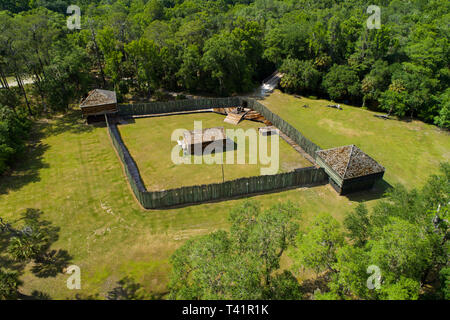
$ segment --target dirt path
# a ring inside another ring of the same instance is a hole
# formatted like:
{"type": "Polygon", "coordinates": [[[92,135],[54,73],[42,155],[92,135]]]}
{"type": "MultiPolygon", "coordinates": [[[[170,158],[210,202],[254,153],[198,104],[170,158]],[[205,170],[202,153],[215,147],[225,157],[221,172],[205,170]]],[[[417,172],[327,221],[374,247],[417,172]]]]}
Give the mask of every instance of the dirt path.
{"type": "MultiPolygon", "coordinates": [[[[23,80],[22,81],[25,86],[26,85],[34,83],[33,79],[30,77],[31,78],[27,78],[23,80]]],[[[8,80],[8,83],[9,87],[17,87],[18,85],[16,80],[8,80]]],[[[2,88],[4,87],[0,85],[0,88],[2,88]]]]}

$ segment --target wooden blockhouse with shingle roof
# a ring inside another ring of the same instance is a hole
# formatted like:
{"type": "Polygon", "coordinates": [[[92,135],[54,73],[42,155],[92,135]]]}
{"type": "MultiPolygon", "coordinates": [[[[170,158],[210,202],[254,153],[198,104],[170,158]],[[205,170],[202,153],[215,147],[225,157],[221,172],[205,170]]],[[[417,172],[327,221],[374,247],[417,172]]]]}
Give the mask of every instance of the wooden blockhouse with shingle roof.
{"type": "Polygon", "coordinates": [[[225,148],[226,144],[227,138],[224,127],[217,127],[201,130],[185,131],[183,135],[183,140],[181,144],[183,150],[190,154],[195,154],[196,146],[198,150],[203,152],[205,148],[214,143],[218,146],[225,148]]]}
{"type": "Polygon", "coordinates": [[[344,195],[353,192],[371,189],[376,181],[382,179],[385,171],[385,168],[361,150],[356,145],[349,145],[326,150],[321,150],[316,152],[316,163],[325,170],[329,177],[330,183],[333,187],[340,195],[344,195]]]}
{"type": "Polygon", "coordinates": [[[114,114],[118,112],[118,108],[116,94],[114,91],[111,91],[99,89],[94,89],[88,93],[88,96],[81,102],[80,106],[82,113],[83,117],[87,118],[88,123],[96,118],[104,120],[104,114],[114,114]]]}

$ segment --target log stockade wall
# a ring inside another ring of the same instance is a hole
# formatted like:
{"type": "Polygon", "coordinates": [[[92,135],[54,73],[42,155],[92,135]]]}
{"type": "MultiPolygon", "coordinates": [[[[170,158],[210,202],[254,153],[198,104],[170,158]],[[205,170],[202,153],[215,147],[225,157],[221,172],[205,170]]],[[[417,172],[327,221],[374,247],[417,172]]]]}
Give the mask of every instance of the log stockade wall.
{"type": "Polygon", "coordinates": [[[124,116],[133,116],[159,114],[177,112],[202,110],[216,108],[230,108],[234,107],[245,106],[258,112],[290,138],[296,142],[300,147],[314,159],[316,158],[315,152],[322,149],[301,134],[302,133],[280,117],[272,112],[265,106],[252,98],[242,97],[229,97],[227,98],[189,99],[176,101],[145,103],[137,104],[119,105],[119,115],[124,116]]]}
{"type": "Polygon", "coordinates": [[[239,97],[230,97],[226,98],[217,98],[195,99],[190,99],[165,102],[156,102],[135,104],[119,105],[119,110],[118,114],[121,116],[132,116],[147,115],[169,113],[175,112],[192,111],[210,109],[215,108],[236,107],[240,106],[241,100],[239,97]]]}
{"type": "MultiPolygon", "coordinates": [[[[322,168],[311,167],[298,169],[285,173],[247,177],[220,183],[182,187],[175,189],[156,191],[149,191],[145,187],[136,164],[125,145],[116,124],[105,114],[108,131],[114,146],[124,167],[125,173],[132,190],[140,204],[147,209],[156,209],[228,199],[247,195],[277,191],[291,188],[311,186],[328,183],[328,176],[322,168]]],[[[313,154],[319,147],[307,139],[297,130],[260,103],[252,99],[236,97],[229,98],[203,99],[182,100],[167,102],[161,102],[127,105],[119,105],[119,116],[134,116],[198,110],[241,106],[244,101],[248,104],[248,107],[258,111],[303,148],[309,154],[313,154]]]]}
{"type": "Polygon", "coordinates": [[[250,98],[241,98],[241,103],[245,101],[247,105],[247,107],[256,111],[263,115],[265,119],[269,121],[282,132],[294,141],[307,153],[314,159],[316,158],[315,152],[322,149],[320,147],[308,139],[300,132],[282,118],[270,111],[267,107],[255,100],[250,98]]]}

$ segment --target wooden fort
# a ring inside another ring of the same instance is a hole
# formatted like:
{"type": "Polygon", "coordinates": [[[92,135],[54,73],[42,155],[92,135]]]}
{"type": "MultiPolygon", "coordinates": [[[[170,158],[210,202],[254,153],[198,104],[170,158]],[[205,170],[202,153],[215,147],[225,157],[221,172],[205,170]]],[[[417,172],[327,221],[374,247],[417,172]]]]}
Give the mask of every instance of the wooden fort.
{"type": "Polygon", "coordinates": [[[216,143],[225,147],[227,138],[223,127],[218,127],[214,128],[210,128],[202,130],[185,131],[183,135],[183,139],[181,143],[182,148],[185,152],[193,155],[195,151],[200,150],[203,152],[206,147],[212,143],[216,143]]]}
{"type": "Polygon", "coordinates": [[[326,150],[321,150],[316,152],[316,164],[324,168],[329,177],[329,182],[340,195],[343,195],[357,191],[367,190],[372,188],[375,182],[382,179],[385,171],[385,168],[361,150],[356,145],[349,145],[326,150]]]}
{"type": "Polygon", "coordinates": [[[100,89],[96,89],[89,92],[87,97],[84,99],[80,105],[83,117],[87,119],[88,123],[95,121],[95,119],[104,120],[104,114],[113,114],[118,112],[116,93],[113,91],[104,90],[100,89]]]}

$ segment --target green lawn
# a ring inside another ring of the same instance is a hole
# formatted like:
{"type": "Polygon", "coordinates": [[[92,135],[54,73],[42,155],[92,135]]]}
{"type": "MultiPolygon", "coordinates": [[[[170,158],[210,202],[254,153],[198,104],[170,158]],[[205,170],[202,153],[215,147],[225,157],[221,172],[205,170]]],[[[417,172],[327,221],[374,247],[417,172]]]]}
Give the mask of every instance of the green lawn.
{"type": "MultiPolygon", "coordinates": [[[[66,289],[67,274],[48,278],[37,278],[27,266],[22,277],[25,283],[22,291],[29,294],[33,289],[48,293],[53,298],[71,298],[77,293],[86,295],[98,294],[102,297],[115,286],[118,280],[129,275],[153,292],[165,293],[169,268],[168,260],[172,252],[188,238],[228,227],[227,214],[230,208],[245,200],[239,199],[166,210],[142,210],[133,197],[124,175],[123,170],[104,127],[90,127],[82,123],[79,112],[74,112],[50,121],[41,121],[36,128],[36,136],[39,143],[32,146],[11,176],[0,178],[0,216],[14,223],[27,208],[43,210],[43,218],[59,228],[59,238],[53,245],[53,249],[66,249],[72,257],[71,263],[81,267],[82,291],[76,292],[66,289]]],[[[427,175],[437,171],[437,166],[440,161],[449,159],[450,143],[448,135],[431,126],[416,122],[409,123],[376,119],[371,112],[344,106],[344,112],[321,107],[326,101],[308,101],[310,109],[300,108],[304,101],[275,92],[265,103],[315,142],[324,147],[355,143],[386,167],[386,178],[389,183],[408,182],[416,186],[421,185],[427,175]]],[[[320,212],[328,212],[341,221],[345,215],[360,202],[374,205],[381,189],[370,193],[361,193],[348,198],[337,196],[330,185],[320,187],[304,188],[252,197],[266,207],[278,201],[293,200],[302,208],[304,220],[301,227],[307,225],[311,217],[320,212]]],[[[289,259],[283,259],[283,265],[289,265],[289,259]]]]}
{"type": "Polygon", "coordinates": [[[422,185],[427,176],[438,171],[439,161],[450,161],[450,138],[448,133],[441,130],[434,126],[418,121],[409,122],[393,120],[385,120],[374,117],[377,113],[341,104],[343,111],[326,107],[330,102],[326,100],[313,100],[305,98],[300,99],[277,90],[263,102],[269,109],[282,117],[299,130],[308,138],[323,148],[328,148],[352,144],[356,145],[383,165],[386,169],[385,180],[391,184],[400,183],[414,187],[422,185]],[[306,103],[310,108],[302,108],[306,103]]]}
{"type": "MultiPolygon", "coordinates": [[[[176,141],[171,141],[172,132],[177,129],[194,130],[194,121],[201,121],[203,129],[218,127],[223,127],[227,129],[235,129],[252,130],[257,139],[268,145],[268,155],[272,157],[271,138],[263,137],[258,134],[258,128],[265,125],[251,121],[243,121],[236,126],[223,122],[225,116],[213,113],[193,114],[137,119],[135,123],[118,126],[126,145],[137,164],[147,189],[156,190],[175,188],[183,186],[197,185],[222,182],[222,166],[218,164],[206,164],[203,160],[201,164],[195,164],[201,156],[189,156],[190,164],[174,164],[171,158],[173,148],[177,145],[176,141]]],[[[247,136],[245,146],[245,164],[237,164],[237,149],[214,155],[222,158],[225,163],[223,167],[225,180],[232,180],[243,177],[256,176],[261,174],[260,168],[268,168],[270,165],[262,164],[258,156],[256,164],[249,164],[249,140],[247,136]],[[225,161],[228,156],[234,158],[234,164],[229,164],[225,161]]],[[[279,139],[279,172],[287,172],[296,168],[307,167],[312,165],[279,136],[273,136],[279,139]]],[[[278,152],[274,152],[273,157],[277,156],[278,152]]]]}

